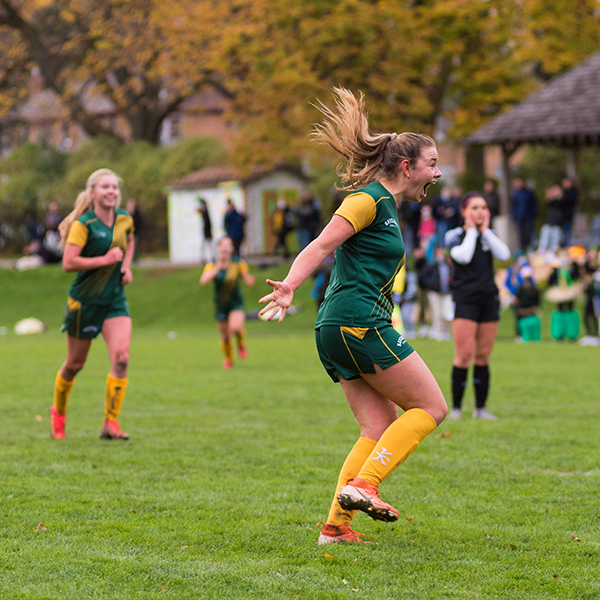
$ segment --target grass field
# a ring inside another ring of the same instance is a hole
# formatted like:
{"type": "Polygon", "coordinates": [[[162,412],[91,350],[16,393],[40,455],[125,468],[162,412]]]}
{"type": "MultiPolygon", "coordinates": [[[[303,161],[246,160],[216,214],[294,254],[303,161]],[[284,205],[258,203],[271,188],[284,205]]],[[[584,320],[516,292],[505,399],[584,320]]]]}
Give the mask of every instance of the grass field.
{"type": "MultiPolygon", "coordinates": [[[[70,276],[55,268],[23,273],[0,271],[0,324],[10,331],[0,337],[0,438],[0,599],[152,599],[156,598],[257,599],[585,599],[600,598],[599,349],[546,341],[532,346],[512,343],[512,318],[506,315],[492,360],[491,409],[501,417],[497,422],[447,421],[421,444],[417,452],[382,485],[382,493],[403,515],[395,525],[381,524],[359,515],[354,523],[370,544],[317,546],[318,521],[325,519],[339,467],[359,433],[338,385],[332,384],[318,362],[312,333],[315,311],[306,285],[296,297],[303,310],[280,325],[255,321],[248,322],[249,359],[224,373],[212,314],[211,289],[198,287],[198,270],[138,270],[128,293],[134,317],[129,386],[120,420],[132,438],[127,444],[98,441],[108,360],[102,339],[97,341],[71,395],[66,441],[50,440],[48,416],[55,373],[64,358],[65,340],[58,331],[70,276]],[[50,330],[41,336],[15,336],[11,328],[18,319],[33,316],[45,320],[50,330]]],[[[430,366],[448,398],[452,344],[417,339],[414,345],[430,366]]],[[[282,275],[281,267],[257,272],[257,285],[246,293],[249,307],[265,292],[264,277],[282,275]]],[[[464,401],[470,414],[472,391],[464,401]]]]}

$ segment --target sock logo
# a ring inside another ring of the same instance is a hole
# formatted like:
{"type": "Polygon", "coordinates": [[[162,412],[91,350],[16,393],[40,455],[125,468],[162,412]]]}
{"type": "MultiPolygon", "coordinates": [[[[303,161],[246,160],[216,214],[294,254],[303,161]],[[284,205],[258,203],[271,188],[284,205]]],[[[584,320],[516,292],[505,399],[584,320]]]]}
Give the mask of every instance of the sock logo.
{"type": "Polygon", "coordinates": [[[384,466],[388,466],[388,465],[391,461],[390,457],[392,456],[392,453],[387,451],[383,446],[381,452],[377,452],[377,456],[373,458],[373,460],[378,461],[384,466]]]}

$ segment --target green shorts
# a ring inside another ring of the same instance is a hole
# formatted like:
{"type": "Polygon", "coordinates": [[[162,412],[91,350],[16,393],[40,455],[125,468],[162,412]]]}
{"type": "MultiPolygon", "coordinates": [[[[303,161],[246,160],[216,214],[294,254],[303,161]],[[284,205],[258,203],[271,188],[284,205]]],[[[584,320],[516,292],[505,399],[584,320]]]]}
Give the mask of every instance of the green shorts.
{"type": "Polygon", "coordinates": [[[69,297],[67,300],[67,305],[61,329],[62,332],[67,331],[69,335],[81,339],[94,339],[101,332],[103,324],[106,319],[122,316],[131,316],[128,303],[124,295],[111,304],[107,305],[84,304],[69,297]]]}
{"type": "Polygon", "coordinates": [[[320,360],[333,381],[337,382],[340,375],[345,381],[359,378],[362,373],[375,373],[375,365],[385,369],[403,360],[414,351],[410,344],[390,324],[382,327],[368,328],[337,326],[326,325],[319,328],[315,331],[316,343],[320,360]]]}
{"type": "Polygon", "coordinates": [[[215,317],[217,321],[227,321],[230,312],[237,310],[244,310],[244,306],[243,301],[234,300],[225,305],[219,304],[216,305],[215,317]]]}

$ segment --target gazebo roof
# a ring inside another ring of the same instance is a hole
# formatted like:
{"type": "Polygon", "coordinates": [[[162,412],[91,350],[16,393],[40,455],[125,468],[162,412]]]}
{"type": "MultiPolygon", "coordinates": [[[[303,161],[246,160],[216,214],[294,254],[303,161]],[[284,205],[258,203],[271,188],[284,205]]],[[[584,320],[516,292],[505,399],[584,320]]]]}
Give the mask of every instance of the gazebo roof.
{"type": "Polygon", "coordinates": [[[468,145],[487,144],[549,144],[566,147],[596,145],[600,143],[600,49],[580,63],[545,84],[520,103],[473,132],[465,141],[468,145]]]}

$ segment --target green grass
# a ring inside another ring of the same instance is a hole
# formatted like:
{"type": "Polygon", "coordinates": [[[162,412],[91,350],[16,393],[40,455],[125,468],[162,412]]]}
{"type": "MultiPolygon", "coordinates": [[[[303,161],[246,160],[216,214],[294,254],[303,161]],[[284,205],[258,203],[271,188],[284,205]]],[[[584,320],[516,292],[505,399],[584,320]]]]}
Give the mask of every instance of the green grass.
{"type": "MultiPolygon", "coordinates": [[[[297,296],[304,311],[281,324],[248,322],[249,359],[223,372],[209,288],[198,287],[198,270],[138,271],[128,293],[134,318],[129,387],[120,422],[133,438],[127,444],[98,441],[108,360],[102,339],[96,341],[71,396],[66,441],[49,440],[47,416],[55,373],[64,358],[65,340],[58,331],[70,276],[50,268],[26,273],[0,272],[0,325],[10,329],[0,340],[0,392],[2,449],[0,467],[0,599],[122,599],[185,598],[328,599],[535,599],[600,598],[598,567],[600,557],[598,348],[548,342],[516,346],[512,341],[512,318],[507,314],[493,358],[490,408],[502,418],[498,422],[446,421],[382,487],[382,496],[400,509],[402,518],[390,526],[359,515],[354,524],[371,544],[317,547],[318,521],[325,519],[340,464],[359,433],[338,385],[332,384],[318,362],[311,329],[315,313],[306,285],[297,296]],[[15,320],[33,315],[47,322],[50,331],[37,337],[11,334],[15,320]]],[[[432,369],[448,398],[452,344],[419,340],[414,345],[432,369]]],[[[248,308],[265,291],[264,276],[282,274],[281,268],[257,273],[258,284],[247,292],[248,308]]],[[[473,405],[469,390],[465,408],[473,405]]]]}

